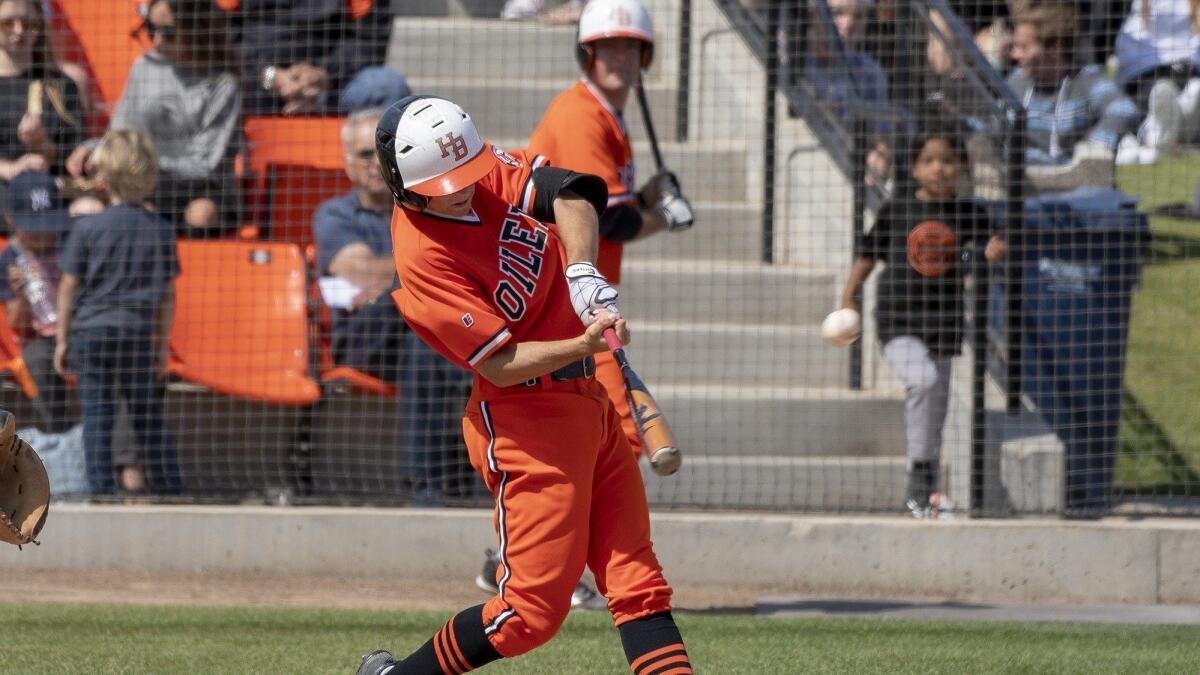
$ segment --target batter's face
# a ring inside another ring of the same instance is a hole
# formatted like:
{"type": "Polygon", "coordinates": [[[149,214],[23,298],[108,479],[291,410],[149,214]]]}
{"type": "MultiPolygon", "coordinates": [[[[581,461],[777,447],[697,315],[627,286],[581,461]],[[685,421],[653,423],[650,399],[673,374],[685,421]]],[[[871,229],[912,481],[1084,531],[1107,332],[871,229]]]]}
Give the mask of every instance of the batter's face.
{"type": "Polygon", "coordinates": [[[933,138],[927,141],[919,154],[913,167],[913,176],[918,186],[918,198],[933,201],[942,201],[951,199],[955,196],[959,172],[959,162],[954,150],[946,140],[941,138],[933,138]]]}
{"type": "Polygon", "coordinates": [[[457,192],[445,196],[429,197],[425,210],[453,217],[465,217],[469,215],[472,209],[471,204],[476,185],[473,184],[457,192]]]}
{"type": "Polygon", "coordinates": [[[602,39],[591,43],[594,55],[592,66],[589,72],[589,77],[594,84],[605,92],[626,92],[637,83],[641,67],[643,43],[637,39],[623,37],[602,39]]]}

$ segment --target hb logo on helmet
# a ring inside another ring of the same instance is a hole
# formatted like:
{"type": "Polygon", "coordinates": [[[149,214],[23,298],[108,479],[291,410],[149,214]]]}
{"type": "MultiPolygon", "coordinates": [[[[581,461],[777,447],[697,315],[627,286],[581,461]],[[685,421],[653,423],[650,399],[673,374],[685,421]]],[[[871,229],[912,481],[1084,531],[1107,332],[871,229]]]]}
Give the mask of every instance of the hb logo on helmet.
{"type": "Polygon", "coordinates": [[[441,138],[437,138],[436,142],[441,152],[442,158],[448,158],[453,151],[455,161],[462,161],[469,153],[465,139],[461,136],[457,136],[452,132],[446,134],[444,142],[441,138]]]}

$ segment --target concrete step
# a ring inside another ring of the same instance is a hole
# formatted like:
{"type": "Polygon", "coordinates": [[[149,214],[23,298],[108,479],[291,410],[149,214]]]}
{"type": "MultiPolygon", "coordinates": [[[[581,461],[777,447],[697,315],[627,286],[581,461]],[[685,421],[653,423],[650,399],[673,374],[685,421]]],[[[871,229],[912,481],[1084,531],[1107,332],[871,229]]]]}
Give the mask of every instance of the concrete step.
{"type": "MultiPolygon", "coordinates": [[[[701,456],[735,456],[762,455],[787,457],[840,456],[874,457],[899,455],[904,453],[904,401],[901,395],[818,387],[723,386],[714,384],[658,385],[651,382],[647,385],[665,413],[671,428],[683,450],[701,456]]],[[[694,367],[703,368],[710,364],[697,361],[694,367]]],[[[632,363],[636,371],[639,362],[632,363]]]]}
{"type": "Polygon", "coordinates": [[[821,339],[816,326],[756,325],[640,321],[633,324],[634,340],[627,351],[638,373],[653,390],[664,385],[788,386],[843,387],[848,383],[848,351],[830,346],[821,339]]]}
{"type": "Polygon", "coordinates": [[[652,473],[646,461],[641,463],[647,495],[652,506],[754,509],[784,509],[800,511],[901,511],[906,491],[905,457],[850,458],[844,457],[701,456],[690,454],[685,457],[680,473],[667,477],[660,477],[652,473]]]}
{"type": "MultiPolygon", "coordinates": [[[[402,16],[394,20],[385,63],[412,78],[484,78],[569,81],[580,76],[580,67],[575,58],[576,26],[553,26],[533,21],[505,21],[485,18],[402,16]]],[[[669,39],[656,44],[655,59],[644,74],[645,82],[653,84],[662,76],[663,64],[676,58],[672,53],[674,41],[669,39]]],[[[474,3],[488,0],[469,0],[474,3]]],[[[675,30],[673,22],[668,30],[675,30]]]]}
{"type": "MultiPolygon", "coordinates": [[[[741,207],[747,208],[746,153],[744,147],[712,143],[673,143],[661,143],[660,148],[665,166],[676,174],[686,195],[694,203],[713,202],[729,209],[741,207]]],[[[655,166],[649,143],[635,140],[633,146],[638,187],[655,172],[655,166]]],[[[523,149],[528,143],[527,136],[504,138],[484,135],[501,148],[523,149]]],[[[754,209],[756,222],[762,222],[758,209],[754,209]]],[[[536,119],[530,124],[530,132],[536,124],[536,119]]]]}
{"type": "Polygon", "coordinates": [[[448,79],[465,77],[533,80],[542,79],[568,81],[579,76],[580,69],[574,57],[575,41],[575,27],[549,26],[529,21],[503,21],[483,19],[448,17],[439,18],[399,17],[394,21],[386,63],[410,77],[448,79]]]}
{"type": "MultiPolygon", "coordinates": [[[[629,317],[665,321],[709,322],[776,325],[781,324],[818,324],[835,304],[835,275],[830,271],[735,261],[631,258],[623,263],[621,281],[621,308],[629,317]]],[[[672,235],[661,235],[687,237],[687,233],[672,235]]]]}
{"type": "MultiPolygon", "coordinates": [[[[732,202],[692,202],[697,219],[691,232],[665,233],[641,240],[624,248],[624,256],[628,259],[660,258],[757,261],[761,259],[762,245],[762,207],[732,202]]],[[[691,194],[690,188],[685,194],[691,194]]]]}
{"type": "MultiPolygon", "coordinates": [[[[539,122],[551,101],[573,83],[573,79],[532,80],[525,78],[508,80],[489,78],[410,77],[409,82],[414,92],[440,95],[456,102],[475,117],[477,126],[485,137],[520,139],[521,147],[539,122]]],[[[677,109],[676,90],[658,86],[647,86],[646,92],[654,125],[661,141],[674,133],[677,109]]],[[[624,116],[631,139],[647,139],[640,107],[631,96],[624,116]]],[[[642,171],[650,171],[652,164],[642,165],[642,171]]]]}

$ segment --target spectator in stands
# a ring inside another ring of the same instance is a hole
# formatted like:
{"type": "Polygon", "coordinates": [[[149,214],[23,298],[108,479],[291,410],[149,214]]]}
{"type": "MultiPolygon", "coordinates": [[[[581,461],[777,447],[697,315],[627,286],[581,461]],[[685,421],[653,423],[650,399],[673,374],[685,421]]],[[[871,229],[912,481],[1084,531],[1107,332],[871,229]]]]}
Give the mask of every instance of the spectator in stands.
{"type": "MultiPolygon", "coordinates": [[[[383,65],[391,30],[390,3],[385,0],[346,2],[327,0],[298,0],[289,4],[273,0],[241,0],[235,14],[239,27],[239,43],[248,110],[253,114],[331,114],[350,111],[338,100],[344,89],[369,67],[383,65]]],[[[372,72],[376,78],[388,77],[402,81],[403,75],[386,69],[372,72]]],[[[391,100],[374,103],[384,106],[391,100]]]]}
{"type": "Polygon", "coordinates": [[[65,381],[54,371],[53,358],[56,330],[57,288],[61,275],[58,263],[60,240],[70,230],[70,219],[53,178],[41,172],[24,172],[9,182],[3,217],[14,233],[9,245],[0,254],[0,268],[6,271],[6,283],[0,285],[0,300],[5,303],[9,325],[22,342],[21,354],[38,391],[32,402],[37,427],[43,432],[55,434],[67,431],[73,424],[69,408],[69,392],[65,381]]]}
{"type": "Polygon", "coordinates": [[[964,311],[963,298],[964,252],[982,249],[988,262],[994,262],[1007,253],[1004,238],[991,233],[986,214],[972,202],[955,198],[965,153],[958,135],[946,131],[953,123],[938,121],[913,142],[912,174],[916,190],[883,206],[871,231],[865,236],[842,293],[842,307],[856,309],[855,296],[877,262],[885,262],[875,313],[884,356],[906,388],[906,432],[909,484],[906,508],[917,518],[934,516],[942,505],[938,477],[943,428],[949,400],[951,357],[959,353],[963,336],[964,311]]]}
{"type": "MultiPolygon", "coordinates": [[[[836,36],[830,34],[816,4],[810,4],[809,46],[803,62],[803,78],[818,99],[824,102],[848,129],[854,123],[851,106],[857,101],[882,104],[888,102],[888,82],[882,67],[870,56],[860,49],[865,24],[864,14],[868,4],[862,0],[827,0],[836,36]]],[[[877,116],[867,119],[868,142],[866,184],[876,189],[874,193],[886,193],[890,178],[892,149],[888,137],[894,126],[894,122],[877,116]]]]}
{"type": "Polygon", "coordinates": [[[1114,153],[1120,138],[1136,125],[1137,112],[1134,104],[1095,64],[1075,69],[1075,42],[1078,31],[1077,10],[1068,2],[1049,0],[1016,15],[1012,54],[1019,67],[1008,78],[1009,86],[1028,111],[1027,161],[1030,180],[1039,190],[1062,190],[1084,185],[1112,186],[1114,153]]]}
{"type": "Polygon", "coordinates": [[[58,172],[67,153],[84,138],[84,117],[78,86],[56,66],[50,53],[41,2],[37,0],[0,0],[0,180],[7,181],[26,171],[58,172]]]}
{"type": "Polygon", "coordinates": [[[1116,41],[1117,81],[1134,100],[1144,120],[1136,135],[1127,135],[1122,139],[1117,155],[1117,164],[1152,164],[1162,151],[1171,149],[1177,141],[1188,141],[1194,137],[1200,98],[1200,4],[1191,0],[1134,0],[1132,9],[1122,26],[1116,41]]]}
{"type": "MultiPolygon", "coordinates": [[[[233,169],[241,111],[241,96],[234,68],[232,50],[227,40],[229,18],[209,0],[151,0],[138,33],[146,35],[152,47],[135,61],[110,123],[109,129],[135,129],[148,135],[158,152],[160,173],[157,187],[150,199],[154,209],[176,225],[182,235],[199,237],[216,236],[237,226],[238,218],[238,191],[233,169]]],[[[78,146],[67,161],[67,170],[78,178],[86,173],[88,159],[97,142],[91,141],[78,146]]]]}
{"type": "Polygon", "coordinates": [[[132,130],[120,130],[108,132],[93,153],[97,184],[110,196],[111,205],[100,214],[78,219],[61,252],[60,263],[63,274],[59,287],[57,344],[54,355],[54,367],[64,378],[71,368],[77,376],[77,393],[83,409],[85,450],[89,484],[94,494],[107,495],[115,491],[113,466],[121,468],[120,491],[130,493],[178,494],[182,488],[177,455],[164,423],[165,370],[169,332],[174,310],[173,278],[179,274],[174,231],[168,222],[141,205],[154,189],[159,165],[148,136],[132,130]],[[118,395],[126,401],[141,456],[125,447],[113,452],[112,440],[118,395]]]}
{"type": "Polygon", "coordinates": [[[375,131],[383,108],[369,108],[351,114],[342,131],[347,173],[353,187],[350,193],[324,202],[315,213],[313,223],[318,271],[328,289],[328,276],[354,287],[349,302],[335,301],[333,293],[327,293],[332,314],[331,343],[334,364],[351,367],[400,387],[402,444],[416,502],[437,504],[449,497],[462,496],[472,475],[461,439],[461,413],[469,394],[470,374],[447,362],[409,331],[389,293],[397,286],[393,256],[390,222],[394,199],[383,178],[375,149],[375,131]]]}
{"type": "Polygon", "coordinates": [[[849,123],[852,103],[857,100],[880,103],[886,103],[888,99],[888,83],[885,73],[878,63],[859,48],[864,28],[863,16],[865,8],[862,0],[827,0],[837,38],[830,34],[822,20],[816,4],[811,5],[809,45],[802,71],[804,79],[813,89],[817,97],[831,107],[840,118],[849,123]]]}

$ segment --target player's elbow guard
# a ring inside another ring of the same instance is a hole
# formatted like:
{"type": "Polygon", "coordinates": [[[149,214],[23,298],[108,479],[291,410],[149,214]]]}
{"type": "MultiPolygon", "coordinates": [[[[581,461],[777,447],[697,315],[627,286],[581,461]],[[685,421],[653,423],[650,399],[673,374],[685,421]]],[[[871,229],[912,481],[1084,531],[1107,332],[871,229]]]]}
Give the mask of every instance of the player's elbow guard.
{"type": "Polygon", "coordinates": [[[571,195],[581,197],[593,206],[598,216],[604,211],[608,197],[607,187],[602,179],[593,175],[579,173],[561,168],[548,166],[535,169],[532,175],[536,192],[531,215],[535,218],[544,222],[555,222],[554,203],[557,198],[571,195]]]}

